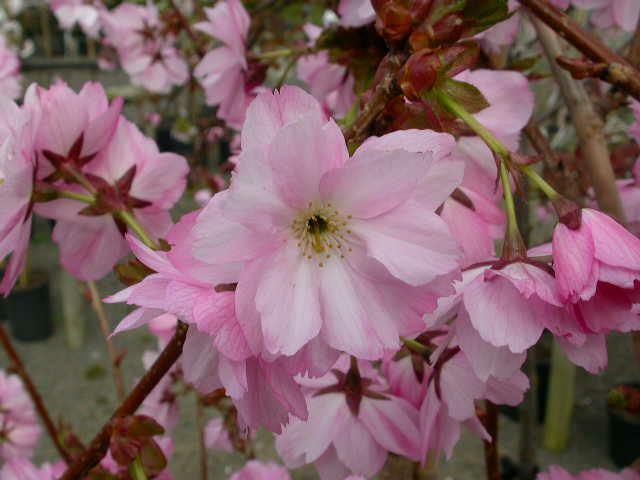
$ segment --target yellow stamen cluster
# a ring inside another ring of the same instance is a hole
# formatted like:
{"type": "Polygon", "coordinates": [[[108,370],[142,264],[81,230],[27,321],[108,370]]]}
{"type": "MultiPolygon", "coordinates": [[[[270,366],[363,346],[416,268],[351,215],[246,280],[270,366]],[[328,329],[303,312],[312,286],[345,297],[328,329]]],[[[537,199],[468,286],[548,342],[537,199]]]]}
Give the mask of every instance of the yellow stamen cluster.
{"type": "Polygon", "coordinates": [[[347,228],[351,215],[344,217],[329,203],[309,202],[308,206],[296,216],[291,225],[291,229],[303,256],[310,260],[317,259],[320,267],[324,266],[323,260],[329,260],[333,254],[343,259],[345,252],[351,251],[346,235],[351,234],[351,230],[347,228]]]}

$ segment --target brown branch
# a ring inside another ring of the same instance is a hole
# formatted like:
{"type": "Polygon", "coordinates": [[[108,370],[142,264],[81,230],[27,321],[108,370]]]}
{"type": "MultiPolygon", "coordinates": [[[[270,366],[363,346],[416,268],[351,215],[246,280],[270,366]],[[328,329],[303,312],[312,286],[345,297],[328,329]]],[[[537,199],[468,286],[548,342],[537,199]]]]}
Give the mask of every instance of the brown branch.
{"type": "Polygon", "coordinates": [[[188,328],[186,324],[179,322],[175,334],[146,373],[138,382],[126,398],[114,413],[111,418],[94,438],[87,449],[70,465],[61,480],[81,480],[103,458],[108,448],[112,429],[112,419],[120,417],[124,417],[134,414],[144,400],[174,364],[181,355],[188,328]]]}
{"type": "Polygon", "coordinates": [[[615,176],[603,130],[603,122],[596,112],[590,99],[582,84],[574,80],[569,73],[559,67],[553,60],[562,54],[562,49],[558,38],[552,30],[535,17],[531,17],[534,26],[545,53],[550,62],[551,69],[565,103],[569,109],[583,155],[585,168],[590,178],[600,209],[616,218],[621,223],[625,223],[625,217],[615,180],[615,176]]]}
{"type": "Polygon", "coordinates": [[[101,332],[105,341],[108,353],[110,358],[112,371],[119,401],[124,400],[126,393],[122,372],[120,366],[121,360],[110,336],[110,328],[108,319],[102,301],[101,296],[94,281],[87,282],[90,293],[92,306],[98,318],[101,332]]]}
{"type": "MultiPolygon", "coordinates": [[[[609,48],[598,38],[592,33],[585,30],[574,20],[551,4],[546,0],[517,0],[538,18],[570,43],[585,56],[594,62],[607,64],[607,68],[599,77],[626,91],[640,101],[640,72],[633,67],[627,60],[609,48]]],[[[551,57],[555,60],[559,54],[551,57]]]]}
{"type": "Polygon", "coordinates": [[[630,46],[628,57],[629,62],[636,68],[640,68],[640,17],[633,37],[630,46]]]}
{"type": "Polygon", "coordinates": [[[0,321],[0,340],[16,371],[23,383],[35,407],[37,412],[57,450],[65,461],[69,463],[72,457],[62,444],[60,436],[53,422],[41,396],[37,390],[30,376],[27,372],[23,363],[13,345],[4,325],[0,321]]]}
{"type": "Polygon", "coordinates": [[[501,480],[500,465],[498,449],[498,409],[496,405],[487,400],[486,402],[486,411],[484,421],[484,426],[491,437],[491,441],[484,441],[485,464],[486,470],[486,476],[487,480],[501,480]]]}

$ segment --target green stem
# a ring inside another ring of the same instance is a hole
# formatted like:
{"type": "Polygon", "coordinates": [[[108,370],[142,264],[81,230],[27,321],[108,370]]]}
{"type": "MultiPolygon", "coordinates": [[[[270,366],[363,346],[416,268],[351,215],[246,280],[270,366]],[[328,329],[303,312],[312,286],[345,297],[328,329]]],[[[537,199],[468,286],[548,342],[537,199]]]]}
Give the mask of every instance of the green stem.
{"type": "Polygon", "coordinates": [[[452,114],[463,121],[488,145],[490,149],[503,159],[509,162],[510,156],[509,149],[487,129],[470,113],[461,105],[457,102],[451,96],[440,90],[436,91],[436,98],[441,105],[452,114]]]}
{"type": "Polygon", "coordinates": [[[410,350],[416,353],[421,354],[428,354],[430,353],[428,348],[416,340],[410,339],[404,337],[400,337],[401,340],[406,347],[410,350]]]}
{"type": "Polygon", "coordinates": [[[97,193],[95,188],[84,175],[83,173],[70,166],[64,166],[64,171],[73,177],[73,179],[90,193],[94,195],[97,193]]]}
{"type": "Polygon", "coordinates": [[[149,480],[145,473],[140,457],[136,457],[134,461],[130,464],[129,468],[129,472],[134,480],[149,480]]]}
{"type": "Polygon", "coordinates": [[[74,192],[66,190],[58,190],[57,194],[61,198],[65,198],[82,202],[90,205],[94,203],[95,199],[93,196],[74,192]]]}
{"type": "Polygon", "coordinates": [[[273,59],[290,56],[294,53],[294,50],[290,48],[281,48],[283,49],[278,49],[270,51],[259,53],[255,53],[253,52],[249,55],[253,58],[259,60],[264,60],[273,59]]]}
{"type": "Polygon", "coordinates": [[[131,213],[125,210],[122,210],[117,213],[117,215],[120,219],[129,226],[145,245],[154,250],[157,250],[161,247],[155,242],[138,221],[131,213]]]}
{"type": "Polygon", "coordinates": [[[529,165],[520,166],[521,171],[525,173],[540,190],[552,201],[557,200],[561,195],[529,165]]]}
{"type": "Polygon", "coordinates": [[[505,203],[507,212],[507,226],[509,234],[519,232],[518,226],[516,210],[507,168],[506,164],[503,160],[500,164],[500,176],[503,187],[505,203]]]}

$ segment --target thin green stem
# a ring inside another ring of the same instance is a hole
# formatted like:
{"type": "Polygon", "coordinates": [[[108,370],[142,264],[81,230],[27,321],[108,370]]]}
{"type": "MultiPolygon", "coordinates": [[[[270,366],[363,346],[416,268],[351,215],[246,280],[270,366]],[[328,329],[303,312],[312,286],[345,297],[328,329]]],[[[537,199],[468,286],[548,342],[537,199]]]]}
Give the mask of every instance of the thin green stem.
{"type": "Polygon", "coordinates": [[[83,173],[70,166],[66,165],[63,168],[66,173],[73,177],[74,180],[86,190],[90,193],[94,195],[97,193],[95,188],[84,175],[83,173]]]}
{"type": "Polygon", "coordinates": [[[489,147],[489,148],[504,160],[508,161],[510,157],[509,149],[485,127],[470,113],[461,105],[457,102],[451,96],[438,89],[436,96],[439,103],[452,114],[466,123],[489,147]]]}
{"type": "Polygon", "coordinates": [[[273,59],[290,56],[294,53],[294,50],[290,48],[283,48],[270,51],[258,53],[253,52],[249,54],[253,58],[259,60],[264,60],[273,59]]]}
{"type": "Polygon", "coordinates": [[[120,219],[129,226],[145,245],[154,250],[158,250],[160,248],[158,244],[154,241],[144,228],[133,215],[129,212],[125,210],[122,210],[117,213],[117,215],[120,219]]]}
{"type": "Polygon", "coordinates": [[[504,161],[500,163],[500,176],[503,187],[507,214],[508,230],[514,232],[518,230],[517,217],[514,199],[512,194],[508,171],[504,161]]]}
{"type": "Polygon", "coordinates": [[[430,353],[428,348],[416,340],[410,339],[404,337],[400,337],[401,340],[406,347],[410,350],[416,353],[421,354],[428,354],[430,353]]]}
{"type": "Polygon", "coordinates": [[[65,198],[78,201],[89,204],[89,205],[93,204],[95,200],[93,196],[79,193],[66,190],[58,190],[57,194],[61,198],[65,198]]]}
{"type": "Polygon", "coordinates": [[[525,173],[540,190],[552,201],[557,200],[561,195],[529,165],[520,166],[521,171],[525,173]]]}
{"type": "Polygon", "coordinates": [[[134,461],[130,464],[129,468],[129,472],[134,480],[148,480],[148,478],[144,471],[144,469],[140,457],[136,457],[134,461]]]}

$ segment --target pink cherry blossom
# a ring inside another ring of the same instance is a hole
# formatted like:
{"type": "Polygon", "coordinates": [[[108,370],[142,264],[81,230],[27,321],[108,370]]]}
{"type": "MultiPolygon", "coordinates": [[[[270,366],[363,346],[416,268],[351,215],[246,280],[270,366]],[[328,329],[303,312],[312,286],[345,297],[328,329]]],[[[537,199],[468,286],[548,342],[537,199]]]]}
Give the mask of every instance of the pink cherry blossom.
{"type": "Polygon", "coordinates": [[[79,25],[84,33],[94,38],[98,38],[101,25],[101,13],[105,11],[105,7],[100,0],[47,0],[51,6],[61,27],[66,30],[72,30],[75,24],[79,25]]]}
{"type": "Polygon", "coordinates": [[[103,13],[102,17],[106,36],[105,42],[117,49],[123,69],[131,76],[132,82],[156,93],[168,93],[173,86],[183,85],[189,79],[189,69],[185,60],[175,47],[173,36],[163,31],[162,24],[157,7],[153,2],[148,2],[145,6],[128,3],[123,3],[111,11],[103,13]]]}
{"type": "Polygon", "coordinates": [[[570,0],[574,7],[585,9],[591,11],[591,23],[598,28],[607,28],[616,27],[628,32],[634,32],[640,16],[640,3],[634,0],[570,0]]]}
{"type": "MultiPolygon", "coordinates": [[[[121,119],[111,141],[83,170],[98,179],[97,187],[107,191],[116,190],[122,208],[130,208],[144,228],[157,237],[166,234],[172,223],[168,211],[180,197],[185,187],[188,168],[184,158],[172,153],[160,153],[155,143],[143,135],[136,126],[126,120],[121,119]]],[[[95,280],[101,278],[128,252],[129,248],[120,231],[123,225],[118,225],[111,214],[99,212],[85,212],[86,205],[78,201],[62,199],[37,206],[38,213],[58,220],[52,237],[60,246],[61,262],[65,268],[81,280],[95,280]]]]}
{"type": "Polygon", "coordinates": [[[7,45],[4,37],[0,37],[0,95],[13,99],[20,97],[22,91],[20,69],[20,62],[18,57],[14,51],[7,45]]]}
{"type": "Polygon", "coordinates": [[[11,254],[11,258],[6,266],[5,273],[0,286],[0,293],[8,296],[24,266],[31,233],[32,215],[32,197],[36,167],[36,160],[33,147],[34,139],[33,119],[29,112],[19,107],[6,97],[0,97],[0,171],[4,180],[0,183],[0,260],[11,254]]]}
{"type": "MultiPolygon", "coordinates": [[[[323,104],[329,113],[338,117],[343,117],[348,113],[356,99],[354,88],[354,78],[345,67],[331,62],[327,50],[315,54],[301,57],[297,65],[297,76],[308,84],[311,94],[323,104]]],[[[321,31],[320,27],[308,23],[304,28],[311,41],[310,45],[314,44],[321,31]]]]}
{"type": "Polygon", "coordinates": [[[420,439],[417,427],[418,411],[405,400],[387,392],[386,386],[373,368],[362,361],[357,370],[353,364],[350,368],[347,357],[342,357],[331,372],[320,379],[300,382],[306,385],[309,416],[307,421],[293,419],[276,440],[276,448],[288,467],[295,468],[310,463],[315,463],[322,479],[344,478],[350,473],[373,476],[383,467],[389,451],[416,460],[420,459],[418,450],[420,439]]]}
{"type": "Polygon", "coordinates": [[[52,465],[47,463],[39,467],[33,464],[28,460],[21,458],[11,458],[4,464],[0,470],[0,480],[57,480],[66,471],[66,465],[62,460],[52,465]]]}
{"type": "Polygon", "coordinates": [[[217,417],[210,420],[205,427],[205,444],[207,448],[230,453],[234,450],[232,443],[227,430],[226,429],[222,418],[217,417]]]}
{"type": "Polygon", "coordinates": [[[348,27],[359,27],[375,21],[375,11],[371,3],[371,0],[340,0],[338,8],[338,12],[341,18],[341,25],[348,27]]]}
{"type": "Polygon", "coordinates": [[[454,186],[433,173],[440,170],[432,154],[364,145],[350,160],[340,128],[332,120],[326,121],[316,99],[294,87],[284,87],[280,92],[261,94],[249,108],[242,135],[242,151],[229,191],[217,202],[215,197],[198,218],[194,254],[202,261],[214,266],[242,262],[236,297],[236,311],[241,324],[254,326],[266,353],[292,355],[317,337],[331,347],[368,359],[380,358],[385,350],[398,346],[398,336],[421,329],[421,315],[435,307],[435,299],[457,271],[460,252],[441,219],[434,212],[454,186]]]}
{"type": "Polygon", "coordinates": [[[291,477],[286,469],[280,465],[273,463],[266,463],[256,460],[251,460],[240,470],[232,475],[229,480],[290,480],[291,477]]]}
{"type": "Polygon", "coordinates": [[[13,374],[8,376],[0,370],[0,457],[6,461],[16,458],[29,458],[37,445],[41,432],[33,406],[19,378],[13,374]]]}
{"type": "Polygon", "coordinates": [[[249,82],[249,65],[246,59],[246,44],[250,23],[250,19],[240,0],[226,0],[218,3],[214,8],[205,8],[207,21],[195,24],[194,28],[211,36],[223,43],[223,45],[208,52],[196,67],[194,73],[200,82],[205,91],[208,105],[218,105],[218,117],[226,121],[229,126],[238,127],[242,125],[247,107],[254,96],[252,91],[255,86],[249,82]]]}
{"type": "Polygon", "coordinates": [[[587,301],[595,295],[598,282],[605,282],[623,288],[633,288],[636,281],[640,279],[640,240],[606,214],[588,208],[576,213],[580,215],[579,225],[568,225],[560,223],[556,226],[553,236],[553,253],[558,291],[562,300],[574,303],[580,299],[587,301]]]}

